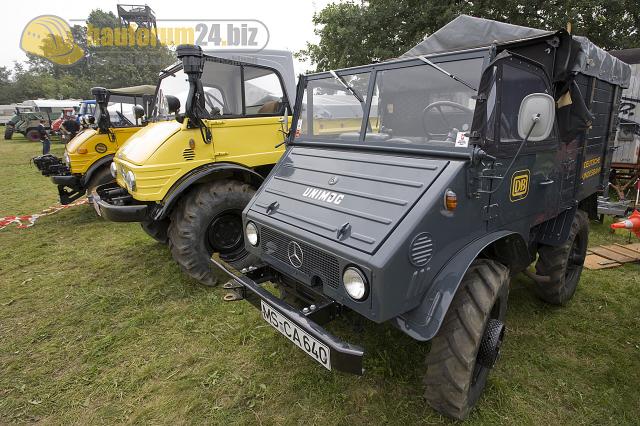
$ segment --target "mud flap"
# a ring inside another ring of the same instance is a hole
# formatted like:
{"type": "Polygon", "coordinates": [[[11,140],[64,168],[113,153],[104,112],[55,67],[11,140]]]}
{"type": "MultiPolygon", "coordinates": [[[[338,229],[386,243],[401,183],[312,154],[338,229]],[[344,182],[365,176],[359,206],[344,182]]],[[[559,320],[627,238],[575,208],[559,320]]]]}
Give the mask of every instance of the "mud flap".
{"type": "Polygon", "coordinates": [[[568,237],[571,229],[571,225],[574,219],[577,209],[577,205],[564,211],[554,218],[548,220],[540,224],[536,227],[534,241],[549,246],[558,246],[564,243],[568,237]]]}

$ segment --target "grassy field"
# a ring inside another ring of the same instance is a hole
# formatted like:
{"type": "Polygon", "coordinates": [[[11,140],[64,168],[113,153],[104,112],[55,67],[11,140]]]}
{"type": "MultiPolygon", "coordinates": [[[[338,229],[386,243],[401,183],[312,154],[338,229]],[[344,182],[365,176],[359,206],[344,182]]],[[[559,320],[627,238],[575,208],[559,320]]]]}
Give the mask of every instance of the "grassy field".
{"type": "MultiPolygon", "coordinates": [[[[78,206],[39,220],[35,226],[26,230],[12,227],[0,231],[0,423],[42,422],[48,424],[126,423],[295,424],[434,424],[449,423],[423,403],[421,381],[428,344],[416,343],[389,325],[364,324],[364,331],[348,317],[329,326],[335,333],[367,348],[366,373],[363,377],[327,372],[260,319],[258,311],[245,302],[222,302],[223,290],[204,288],[182,275],[164,246],[151,241],[136,224],[116,224],[98,220],[88,206],[78,206]]],[[[490,377],[489,386],[467,424],[638,424],[640,417],[640,266],[636,264],[599,272],[585,271],[576,296],[566,309],[547,306],[536,299],[524,278],[514,279],[507,320],[508,332],[501,360],[490,377]]],[[[0,143],[0,215],[35,213],[57,202],[55,186],[28,164],[41,145],[18,139],[0,143]]],[[[625,242],[625,236],[611,236],[604,225],[592,225],[592,243],[625,242]]],[[[62,146],[56,143],[54,153],[62,153],[62,146]]]]}

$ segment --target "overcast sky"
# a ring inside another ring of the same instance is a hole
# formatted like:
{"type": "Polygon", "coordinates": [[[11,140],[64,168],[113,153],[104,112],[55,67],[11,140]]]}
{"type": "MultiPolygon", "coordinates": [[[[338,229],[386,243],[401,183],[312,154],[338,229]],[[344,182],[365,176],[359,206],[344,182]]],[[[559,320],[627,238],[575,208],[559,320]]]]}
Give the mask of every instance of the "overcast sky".
{"type": "MultiPolygon", "coordinates": [[[[160,0],[151,0],[146,2],[154,11],[157,19],[259,19],[269,28],[270,39],[267,49],[285,49],[294,52],[304,47],[306,41],[316,40],[311,20],[314,12],[319,11],[333,0],[243,0],[198,2],[192,1],[160,0]]],[[[90,11],[97,8],[117,14],[116,5],[120,3],[129,4],[144,4],[144,1],[131,0],[117,1],[112,0],[63,2],[48,0],[29,0],[27,1],[14,1],[4,4],[0,34],[2,42],[0,46],[0,65],[12,67],[14,61],[24,61],[26,56],[19,46],[22,30],[27,23],[36,16],[50,14],[60,16],[68,21],[74,19],[86,19],[90,11]]],[[[309,66],[305,64],[296,64],[296,73],[304,72],[309,66]]]]}

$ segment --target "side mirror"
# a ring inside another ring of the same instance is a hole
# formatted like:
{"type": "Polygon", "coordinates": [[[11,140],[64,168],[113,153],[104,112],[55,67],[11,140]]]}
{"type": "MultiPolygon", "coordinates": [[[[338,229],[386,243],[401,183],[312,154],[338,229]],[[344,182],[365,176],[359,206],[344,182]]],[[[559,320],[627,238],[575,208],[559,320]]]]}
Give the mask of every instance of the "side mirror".
{"type": "Polygon", "coordinates": [[[544,93],[534,93],[526,96],[522,101],[519,109],[518,120],[518,134],[521,139],[535,142],[547,139],[552,131],[555,117],[555,102],[552,96],[544,93]],[[535,126],[532,126],[535,122],[535,126]]]}
{"type": "Polygon", "coordinates": [[[177,97],[170,95],[166,95],[165,98],[167,103],[168,111],[171,114],[177,114],[180,109],[181,106],[180,101],[177,97]]]}
{"type": "Polygon", "coordinates": [[[144,117],[145,113],[145,111],[143,107],[139,105],[135,105],[133,108],[134,115],[136,119],[136,120],[141,119],[144,117]]]}

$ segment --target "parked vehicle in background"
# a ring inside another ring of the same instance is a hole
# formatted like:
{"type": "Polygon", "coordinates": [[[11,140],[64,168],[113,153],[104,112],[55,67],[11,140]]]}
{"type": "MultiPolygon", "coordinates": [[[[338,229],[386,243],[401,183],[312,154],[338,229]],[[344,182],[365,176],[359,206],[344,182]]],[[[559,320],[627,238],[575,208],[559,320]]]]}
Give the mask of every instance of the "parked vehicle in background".
{"type": "Polygon", "coordinates": [[[146,118],[152,109],[156,86],[148,85],[115,89],[107,89],[98,87],[92,88],[92,94],[95,98],[98,107],[96,116],[84,115],[85,121],[92,126],[79,132],[67,145],[63,157],[59,158],[52,155],[46,155],[34,158],[33,162],[44,176],[50,176],[53,183],[57,185],[61,204],[69,204],[100,184],[114,181],[109,169],[115,153],[129,138],[146,124],[146,118]]]}
{"type": "Polygon", "coordinates": [[[12,139],[14,133],[20,133],[28,139],[32,141],[40,141],[39,133],[34,129],[40,124],[40,120],[44,120],[46,129],[51,131],[51,126],[53,121],[62,114],[65,108],[73,108],[76,112],[80,101],[74,99],[62,100],[38,99],[36,100],[27,100],[16,106],[14,116],[5,124],[5,139],[12,139]]]}
{"type": "Polygon", "coordinates": [[[14,116],[6,123],[4,135],[5,140],[12,140],[14,133],[18,133],[24,136],[31,141],[40,141],[40,133],[37,128],[43,120],[46,129],[50,129],[51,121],[48,113],[35,111],[33,106],[16,106],[14,116]]]}
{"type": "Polygon", "coordinates": [[[96,103],[95,98],[91,100],[85,100],[81,101],[78,112],[76,116],[78,123],[83,124],[83,118],[87,116],[95,116],[96,112],[96,103]]]}
{"type": "Polygon", "coordinates": [[[0,105],[0,125],[4,125],[12,119],[16,114],[16,107],[21,107],[24,112],[26,108],[34,112],[35,108],[32,106],[25,106],[22,104],[9,104],[7,105],[0,105]]]}
{"type": "Polygon", "coordinates": [[[65,120],[72,118],[75,120],[75,116],[76,108],[64,108],[61,113],[59,117],[51,123],[51,132],[57,135],[60,131],[60,127],[65,120]]]}
{"type": "Polygon", "coordinates": [[[617,193],[619,200],[635,199],[635,184],[640,177],[640,48],[612,51],[611,54],[631,65],[631,78],[629,87],[623,90],[620,107],[619,124],[615,142],[611,166],[611,186],[617,193]]]}
{"type": "Polygon", "coordinates": [[[283,142],[291,109],[289,101],[294,92],[293,60],[290,52],[262,50],[256,53],[220,52],[205,55],[198,46],[182,45],[176,49],[181,63],[166,70],[160,81],[152,123],[132,137],[116,154],[112,171],[118,183],[98,186],[94,192],[95,206],[103,217],[111,221],[140,222],[145,232],[158,241],[168,243],[173,257],[186,273],[205,285],[215,285],[216,279],[210,256],[215,252],[236,266],[249,265],[254,261],[244,249],[241,212],[283,152],[283,142]]]}
{"type": "Polygon", "coordinates": [[[294,122],[285,153],[243,212],[246,250],[259,260],[243,271],[214,256],[214,261],[231,276],[225,300],[247,299],[260,309],[262,318],[323,367],[362,375],[364,348],[345,342],[320,326],[348,310],[377,323],[389,322],[416,341],[432,341],[423,376],[426,401],[439,412],[458,419],[465,418],[480,397],[503,344],[510,278],[535,262],[534,288],[541,300],[554,305],[565,305],[576,292],[588,246],[589,218],[596,218],[596,199],[606,186],[621,93],[629,84],[630,67],[585,39],[560,31],[543,31],[461,15],[398,59],[301,77],[296,100],[294,122]],[[350,132],[335,126],[328,132],[318,124],[327,120],[315,102],[317,95],[359,102],[361,122],[350,132]],[[281,291],[279,297],[261,284],[270,281],[281,291]]]}

